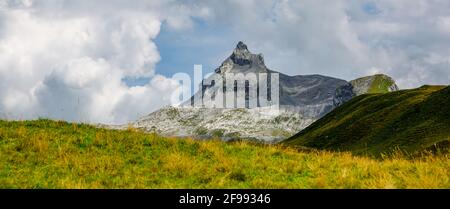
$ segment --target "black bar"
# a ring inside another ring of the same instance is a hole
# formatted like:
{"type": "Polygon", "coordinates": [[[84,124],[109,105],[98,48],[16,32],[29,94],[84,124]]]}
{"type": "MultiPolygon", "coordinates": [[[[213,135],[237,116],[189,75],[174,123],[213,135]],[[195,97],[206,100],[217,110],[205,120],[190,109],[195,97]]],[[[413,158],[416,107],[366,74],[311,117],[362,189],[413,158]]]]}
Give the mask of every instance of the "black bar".
{"type": "Polygon", "coordinates": [[[34,206],[65,206],[78,207],[91,206],[103,206],[148,208],[159,208],[155,206],[164,206],[164,208],[309,208],[312,206],[319,208],[328,207],[352,207],[365,208],[370,207],[389,208],[397,205],[403,208],[409,205],[416,207],[422,205],[428,208],[434,205],[448,205],[449,190],[333,190],[290,190],[278,189],[274,190],[266,189],[257,190],[253,189],[208,189],[204,190],[182,189],[161,189],[139,190],[45,190],[40,189],[36,190],[0,190],[0,201],[6,205],[12,204],[19,207],[23,204],[32,204],[34,206]],[[182,203],[183,197],[195,198],[196,203],[182,203]],[[257,198],[256,202],[252,201],[247,202],[243,195],[257,198]],[[209,197],[213,196],[212,201],[208,203],[206,196],[209,197]],[[240,197],[244,198],[245,201],[239,202],[240,197]]]}

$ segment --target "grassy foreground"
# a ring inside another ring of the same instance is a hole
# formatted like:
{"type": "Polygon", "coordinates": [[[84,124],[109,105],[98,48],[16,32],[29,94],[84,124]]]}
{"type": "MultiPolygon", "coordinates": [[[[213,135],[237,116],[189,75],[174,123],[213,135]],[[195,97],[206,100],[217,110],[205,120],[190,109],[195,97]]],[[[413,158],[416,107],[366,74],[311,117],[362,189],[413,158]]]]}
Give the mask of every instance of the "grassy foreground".
{"type": "Polygon", "coordinates": [[[450,188],[450,159],[446,156],[437,156],[411,160],[404,159],[400,157],[381,160],[354,156],[348,153],[342,153],[306,151],[299,151],[275,145],[261,145],[242,142],[226,143],[219,141],[197,141],[189,139],[166,138],[133,130],[121,131],[101,129],[86,125],[46,120],[13,122],[0,121],[0,188],[450,188]]]}

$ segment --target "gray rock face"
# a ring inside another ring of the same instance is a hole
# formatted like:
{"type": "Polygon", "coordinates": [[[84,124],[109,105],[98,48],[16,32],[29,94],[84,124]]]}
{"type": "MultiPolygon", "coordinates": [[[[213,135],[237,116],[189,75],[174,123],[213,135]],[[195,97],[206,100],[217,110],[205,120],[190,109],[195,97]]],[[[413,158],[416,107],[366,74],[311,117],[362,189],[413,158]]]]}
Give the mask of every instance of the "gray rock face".
{"type": "MultiPolygon", "coordinates": [[[[275,114],[268,114],[273,110],[268,106],[262,106],[258,100],[258,108],[204,108],[210,106],[208,101],[203,100],[203,105],[192,107],[194,98],[214,98],[218,91],[227,91],[227,89],[221,88],[213,82],[202,83],[202,88],[189,100],[180,107],[166,107],[136,121],[133,126],[149,131],[156,131],[162,135],[205,137],[217,136],[225,139],[236,138],[252,138],[269,142],[277,141],[293,135],[346,101],[350,100],[354,95],[351,84],[344,80],[320,75],[304,75],[290,76],[269,69],[265,66],[263,56],[259,54],[252,54],[244,43],[239,42],[233,52],[215,71],[215,75],[224,78],[225,73],[266,73],[270,76],[273,72],[279,74],[279,111],[275,114]]],[[[235,86],[234,91],[245,90],[241,88],[258,88],[258,92],[262,91],[256,85],[250,84],[246,87],[242,86],[235,86]]],[[[251,95],[245,95],[246,100],[250,99],[251,95]]]]}
{"type": "MultiPolygon", "coordinates": [[[[268,75],[275,73],[279,73],[279,104],[282,109],[299,112],[309,117],[313,118],[320,117],[327,113],[339,105],[349,100],[353,97],[351,85],[347,81],[335,78],[319,75],[303,75],[289,76],[269,69],[265,66],[262,54],[252,54],[244,43],[239,42],[236,48],[230,56],[222,63],[220,67],[215,70],[215,73],[223,77],[225,73],[267,73],[268,75]]],[[[196,93],[199,97],[204,98],[209,95],[213,95],[219,90],[210,85],[203,85],[204,90],[196,93]]],[[[191,97],[191,103],[187,102],[184,106],[192,104],[195,96],[191,97]]]]}
{"type": "Polygon", "coordinates": [[[351,87],[346,81],[334,78],[318,75],[308,75],[288,76],[280,73],[280,104],[282,108],[298,112],[305,116],[312,118],[319,118],[326,114],[339,105],[349,100],[353,97],[351,87]]]}
{"type": "Polygon", "coordinates": [[[219,108],[165,107],[133,123],[134,127],[148,131],[154,131],[163,135],[202,138],[206,138],[217,137],[225,140],[238,139],[246,139],[261,140],[267,142],[277,142],[290,136],[312,123],[314,120],[310,118],[303,118],[300,114],[287,111],[281,111],[277,116],[265,114],[268,109],[260,108],[249,109],[245,108],[237,108],[229,109],[219,108]]]}

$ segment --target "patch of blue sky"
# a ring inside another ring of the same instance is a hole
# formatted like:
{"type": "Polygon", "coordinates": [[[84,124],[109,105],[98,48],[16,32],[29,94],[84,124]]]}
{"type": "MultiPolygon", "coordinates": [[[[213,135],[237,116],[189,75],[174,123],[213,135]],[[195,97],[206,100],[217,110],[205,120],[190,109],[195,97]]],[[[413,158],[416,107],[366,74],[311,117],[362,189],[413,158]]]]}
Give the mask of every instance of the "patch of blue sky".
{"type": "Polygon", "coordinates": [[[363,4],[362,8],[365,13],[372,15],[376,15],[380,13],[381,13],[381,11],[378,7],[376,3],[372,2],[368,2],[364,4],[363,4]]]}
{"type": "MultiPolygon", "coordinates": [[[[239,40],[235,38],[235,34],[233,34],[231,28],[217,23],[211,24],[206,20],[198,18],[193,18],[193,27],[188,29],[180,30],[175,30],[169,27],[167,23],[163,22],[159,35],[153,40],[157,46],[162,60],[155,65],[156,73],[170,78],[177,73],[187,73],[193,80],[194,65],[199,64],[203,66],[203,75],[213,72],[230,54],[239,40]]],[[[124,78],[123,81],[129,86],[139,86],[146,85],[150,80],[150,78],[141,77],[139,78],[124,78]]]]}
{"type": "Polygon", "coordinates": [[[189,75],[193,75],[194,64],[201,64],[203,67],[203,72],[206,73],[213,72],[218,66],[229,54],[232,49],[228,49],[237,43],[237,40],[227,40],[226,38],[229,31],[219,25],[213,25],[202,19],[194,18],[194,23],[193,28],[181,31],[175,31],[164,24],[162,26],[161,31],[157,38],[154,40],[158,48],[162,60],[156,65],[156,73],[169,77],[179,72],[188,73],[189,75]]]}

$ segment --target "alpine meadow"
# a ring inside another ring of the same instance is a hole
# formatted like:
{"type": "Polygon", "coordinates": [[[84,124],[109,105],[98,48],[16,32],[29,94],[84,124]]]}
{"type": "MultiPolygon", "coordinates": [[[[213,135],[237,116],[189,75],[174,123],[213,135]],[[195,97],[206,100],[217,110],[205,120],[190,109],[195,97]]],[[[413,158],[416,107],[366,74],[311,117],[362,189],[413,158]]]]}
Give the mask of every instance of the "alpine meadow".
{"type": "Polygon", "coordinates": [[[450,187],[450,161],[448,156],[427,154],[421,156],[409,157],[402,154],[377,159],[363,156],[356,156],[346,152],[333,152],[308,149],[296,149],[279,145],[258,144],[244,141],[226,142],[219,140],[200,141],[188,138],[179,139],[144,133],[133,128],[121,131],[98,128],[89,125],[47,120],[12,122],[0,121],[0,184],[2,188],[446,188],[450,187]]]}
{"type": "Polygon", "coordinates": [[[81,204],[88,200],[114,204],[121,202],[126,204],[163,205],[169,208],[286,208],[279,204],[305,205],[309,202],[319,207],[328,202],[333,208],[343,204],[356,204],[357,199],[377,208],[376,204],[386,204],[392,200],[404,203],[423,201],[427,204],[447,200],[436,196],[450,190],[450,1],[436,0],[195,0],[0,0],[0,193],[0,200],[13,200],[6,194],[13,193],[22,200],[12,203],[37,203],[46,198],[81,204]],[[128,193],[134,200],[126,200],[124,193],[128,193]],[[434,199],[426,199],[424,193],[430,193],[434,199]],[[405,200],[396,193],[407,193],[405,200]]]}

